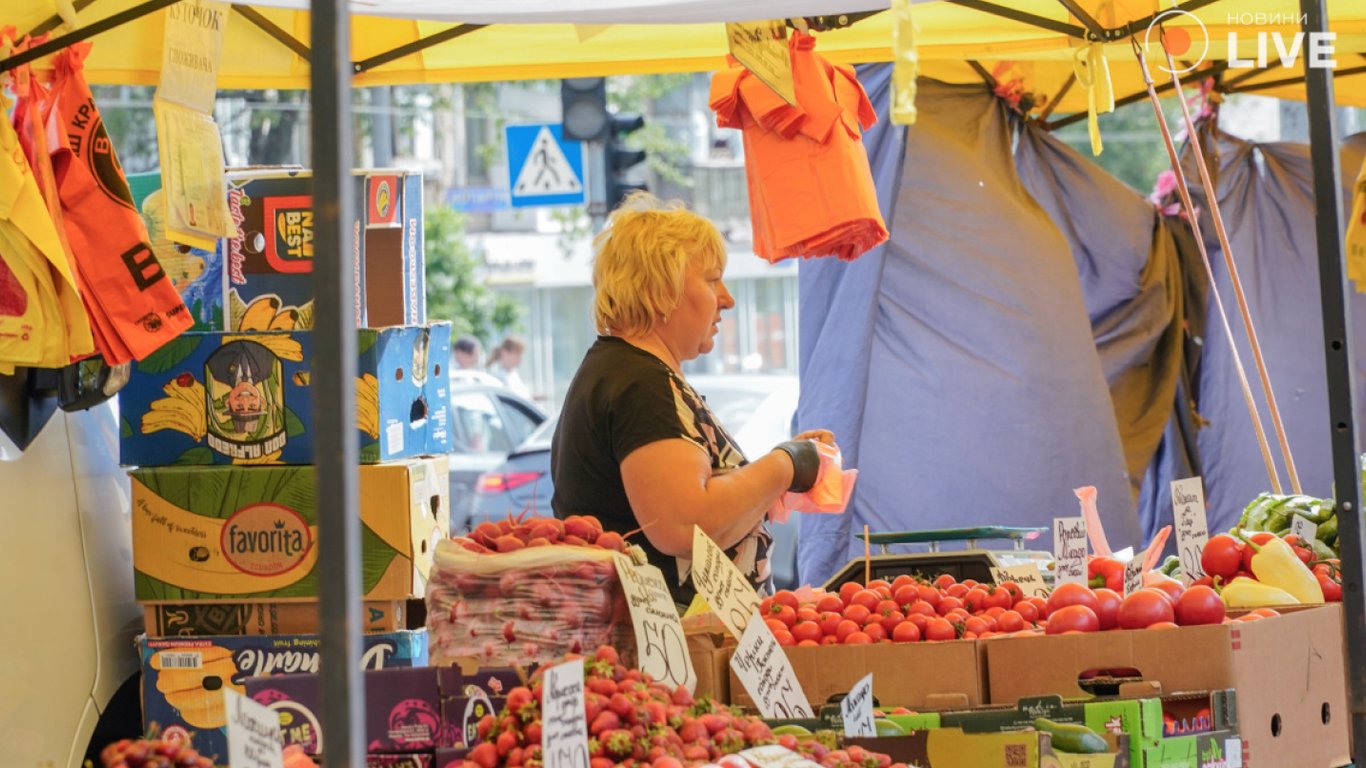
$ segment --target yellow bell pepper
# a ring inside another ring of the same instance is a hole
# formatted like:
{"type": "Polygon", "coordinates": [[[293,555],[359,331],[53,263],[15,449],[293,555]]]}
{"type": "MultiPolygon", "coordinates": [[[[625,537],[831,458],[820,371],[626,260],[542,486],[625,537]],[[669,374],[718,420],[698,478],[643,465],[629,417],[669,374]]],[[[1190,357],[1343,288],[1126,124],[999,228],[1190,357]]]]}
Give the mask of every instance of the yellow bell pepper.
{"type": "Polygon", "coordinates": [[[1310,569],[1298,559],[1291,547],[1281,538],[1275,537],[1259,545],[1249,542],[1256,552],[1251,561],[1252,573],[1264,584],[1281,589],[1295,597],[1297,602],[1307,604],[1320,604],[1324,602],[1322,590],[1310,569]]]}
{"type": "Polygon", "coordinates": [[[1271,606],[1297,604],[1299,600],[1286,591],[1247,577],[1237,577],[1224,586],[1220,593],[1226,605],[1230,608],[1253,608],[1271,606]]]}

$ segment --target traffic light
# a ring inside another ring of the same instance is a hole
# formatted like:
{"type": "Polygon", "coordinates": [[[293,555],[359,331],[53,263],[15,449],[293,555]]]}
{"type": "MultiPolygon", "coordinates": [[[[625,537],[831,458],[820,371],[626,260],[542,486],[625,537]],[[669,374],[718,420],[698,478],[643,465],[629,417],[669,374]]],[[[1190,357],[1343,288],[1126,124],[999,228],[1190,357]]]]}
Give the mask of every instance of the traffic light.
{"type": "Polygon", "coordinates": [[[606,138],[610,121],[606,98],[606,78],[570,78],[561,81],[561,91],[563,139],[587,142],[600,141],[606,138]]]}
{"type": "Polygon", "coordinates": [[[628,148],[623,144],[626,137],[642,128],[646,122],[641,115],[614,115],[610,115],[605,152],[605,163],[607,167],[606,188],[606,206],[609,211],[617,207],[625,197],[634,191],[648,189],[647,185],[640,183],[632,183],[625,178],[630,170],[645,161],[647,154],[645,150],[628,148]]]}

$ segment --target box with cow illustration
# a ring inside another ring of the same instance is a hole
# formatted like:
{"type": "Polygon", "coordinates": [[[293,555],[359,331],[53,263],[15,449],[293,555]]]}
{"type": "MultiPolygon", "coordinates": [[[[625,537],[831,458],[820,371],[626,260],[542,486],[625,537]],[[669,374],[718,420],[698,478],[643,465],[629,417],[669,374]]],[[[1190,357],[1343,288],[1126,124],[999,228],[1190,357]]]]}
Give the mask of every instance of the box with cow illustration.
{"type": "MultiPolygon", "coordinates": [[[[172,603],[197,600],[278,601],[317,599],[319,579],[314,467],[310,466],[145,467],[131,472],[133,559],[136,598],[141,602],[172,603]]],[[[448,459],[442,456],[359,467],[361,531],[361,587],[366,601],[400,600],[423,596],[436,542],[449,535],[448,459]]]]}
{"type": "MultiPolygon", "coordinates": [[[[313,332],[307,331],[227,333],[185,333],[133,365],[128,384],[120,391],[120,461],[129,466],[231,464],[310,464],[314,462],[312,374],[313,332]]],[[[448,370],[451,324],[450,323],[357,330],[356,422],[363,464],[450,451],[448,370]]]]}
{"type": "MultiPolygon", "coordinates": [[[[227,765],[226,715],[223,691],[226,687],[246,696],[247,678],[318,672],[321,642],[318,635],[224,636],[198,638],[137,638],[142,667],[142,696],[144,728],[160,727],[163,738],[188,740],[199,753],[213,760],[215,765],[227,765]]],[[[363,635],[361,666],[367,670],[426,666],[428,659],[426,630],[363,635]]]]}

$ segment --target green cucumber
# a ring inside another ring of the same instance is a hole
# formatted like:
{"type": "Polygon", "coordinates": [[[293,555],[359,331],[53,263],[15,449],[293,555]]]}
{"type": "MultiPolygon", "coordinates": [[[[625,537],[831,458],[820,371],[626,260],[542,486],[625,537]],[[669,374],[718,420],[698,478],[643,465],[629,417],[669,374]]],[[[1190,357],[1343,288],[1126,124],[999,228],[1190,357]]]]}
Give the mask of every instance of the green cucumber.
{"type": "Polygon", "coordinates": [[[1036,718],[1034,725],[1036,730],[1049,733],[1053,747],[1059,751],[1077,754],[1094,754],[1108,752],[1108,745],[1103,738],[1086,726],[1074,724],[1057,723],[1046,718],[1036,718]]]}

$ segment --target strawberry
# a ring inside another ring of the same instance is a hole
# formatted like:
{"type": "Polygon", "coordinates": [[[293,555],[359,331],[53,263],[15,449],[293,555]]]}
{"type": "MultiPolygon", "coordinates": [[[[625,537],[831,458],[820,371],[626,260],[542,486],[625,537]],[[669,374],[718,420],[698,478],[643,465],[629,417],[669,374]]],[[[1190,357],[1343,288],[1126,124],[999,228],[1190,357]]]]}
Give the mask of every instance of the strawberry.
{"type": "Polygon", "coordinates": [[[772,732],[768,725],[762,721],[757,719],[751,719],[743,726],[743,733],[745,741],[752,746],[773,743],[774,739],[772,732]]]}
{"type": "Polygon", "coordinates": [[[685,718],[681,726],[677,731],[680,737],[684,742],[689,744],[705,742],[709,738],[710,733],[706,727],[699,720],[690,718],[685,718]]]}
{"type": "Polygon", "coordinates": [[[621,729],[607,731],[601,734],[603,747],[607,755],[620,759],[631,755],[634,742],[631,732],[621,729]]]}
{"type": "Polygon", "coordinates": [[[600,645],[596,651],[594,657],[597,661],[605,662],[612,665],[620,664],[620,658],[616,649],[609,645],[600,645]]]}
{"type": "Polygon", "coordinates": [[[692,706],[695,702],[693,695],[684,685],[678,685],[671,694],[671,700],[673,704],[684,707],[692,706]]]}
{"type": "Polygon", "coordinates": [[[783,747],[794,752],[798,749],[798,741],[795,735],[791,734],[784,734],[778,737],[778,744],[783,747]]]}
{"type": "Polygon", "coordinates": [[[615,713],[624,721],[630,719],[634,713],[634,709],[629,699],[619,692],[611,695],[607,704],[607,708],[615,713]]]}
{"type": "Polygon", "coordinates": [[[744,733],[728,727],[713,735],[714,741],[724,754],[734,754],[746,748],[744,733]]]}
{"type": "Polygon", "coordinates": [[[653,761],[653,765],[652,768],[683,768],[683,764],[676,758],[671,756],[664,756],[653,761]]]}
{"type": "Polygon", "coordinates": [[[616,682],[607,678],[594,676],[587,679],[586,684],[589,691],[599,695],[609,697],[618,694],[619,688],[616,682]]]}
{"type": "Polygon", "coordinates": [[[538,719],[526,725],[523,731],[523,737],[527,744],[532,745],[537,745],[541,743],[542,739],[542,722],[538,719]]]}
{"type": "Polygon", "coordinates": [[[699,719],[702,725],[707,729],[708,733],[714,735],[729,727],[729,718],[719,714],[704,714],[699,719]]]}
{"type": "Polygon", "coordinates": [[[477,734],[480,740],[487,740],[495,722],[494,715],[485,715],[478,723],[476,729],[477,734]]]}
{"type": "Polygon", "coordinates": [[[592,723],[601,711],[603,711],[605,703],[603,696],[590,690],[585,692],[585,698],[586,722],[592,723]]]}
{"type": "Polygon", "coordinates": [[[499,755],[495,746],[489,742],[484,742],[474,747],[467,756],[467,760],[474,763],[481,768],[498,768],[499,760],[499,755]]]}
{"type": "Polygon", "coordinates": [[[505,765],[511,768],[520,768],[523,763],[524,750],[520,747],[515,747],[509,751],[505,759],[505,765]]]}
{"type": "Polygon", "coordinates": [[[599,736],[607,732],[614,731],[621,728],[622,723],[618,715],[614,712],[610,710],[602,710],[591,723],[589,727],[589,734],[595,736],[599,736]]]}
{"type": "MultiPolygon", "coordinates": [[[[710,753],[707,747],[695,744],[690,744],[683,749],[683,759],[690,762],[704,762],[710,760],[710,753]]],[[[795,737],[792,737],[794,744],[795,748],[795,737]]]]}
{"type": "Polygon", "coordinates": [[[595,757],[590,760],[590,768],[614,768],[615,764],[613,760],[603,757],[595,757]]]}
{"type": "Polygon", "coordinates": [[[649,725],[665,724],[668,718],[667,710],[663,703],[656,701],[648,701],[644,708],[649,718],[649,725]]]}

